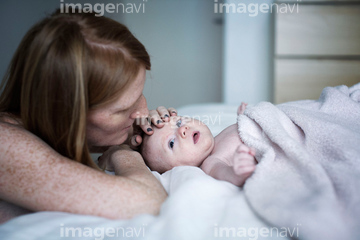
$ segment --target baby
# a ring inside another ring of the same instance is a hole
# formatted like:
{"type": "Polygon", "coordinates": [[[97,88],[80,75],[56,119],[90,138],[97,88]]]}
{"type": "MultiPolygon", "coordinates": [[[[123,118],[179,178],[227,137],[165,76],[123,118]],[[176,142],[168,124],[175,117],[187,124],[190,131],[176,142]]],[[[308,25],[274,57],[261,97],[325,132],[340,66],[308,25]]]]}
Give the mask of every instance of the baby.
{"type": "MultiPolygon", "coordinates": [[[[200,121],[195,119],[173,116],[169,122],[166,122],[164,128],[154,128],[154,133],[150,136],[145,135],[141,146],[140,151],[146,163],[151,170],[162,173],[171,169],[176,166],[180,166],[187,165],[200,167],[207,174],[217,179],[230,182],[238,186],[242,186],[246,180],[253,172],[257,163],[255,159],[255,150],[246,146],[239,137],[236,124],[229,126],[214,138],[206,125],[200,121]]],[[[238,114],[240,114],[245,110],[246,104],[243,104],[239,107],[238,114]]]]}

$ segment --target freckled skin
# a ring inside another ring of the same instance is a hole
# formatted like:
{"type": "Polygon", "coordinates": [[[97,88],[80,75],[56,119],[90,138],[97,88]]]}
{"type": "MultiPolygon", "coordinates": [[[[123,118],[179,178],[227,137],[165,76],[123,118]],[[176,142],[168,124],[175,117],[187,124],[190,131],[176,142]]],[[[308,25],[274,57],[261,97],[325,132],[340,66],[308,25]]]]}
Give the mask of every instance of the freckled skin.
{"type": "MultiPolygon", "coordinates": [[[[160,184],[153,180],[153,176],[147,169],[140,155],[134,152],[118,154],[120,159],[115,165],[118,169],[125,169],[132,174],[128,176],[111,176],[70,160],[60,155],[38,138],[25,130],[20,126],[11,124],[0,120],[0,198],[2,202],[0,206],[0,211],[4,205],[9,216],[9,202],[32,211],[61,211],[102,216],[110,218],[127,218],[140,213],[149,213],[156,214],[160,205],[167,195],[160,184]]],[[[7,220],[5,215],[0,212],[0,222],[7,220]]],[[[14,210],[18,207],[13,206],[14,215],[19,214],[14,210]]]]}

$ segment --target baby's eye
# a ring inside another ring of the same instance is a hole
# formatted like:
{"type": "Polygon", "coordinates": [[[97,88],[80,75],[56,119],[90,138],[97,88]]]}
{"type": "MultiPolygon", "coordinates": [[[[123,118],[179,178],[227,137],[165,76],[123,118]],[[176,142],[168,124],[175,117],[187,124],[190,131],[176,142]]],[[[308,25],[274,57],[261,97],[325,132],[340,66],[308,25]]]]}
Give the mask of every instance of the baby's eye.
{"type": "Polygon", "coordinates": [[[168,144],[170,149],[173,149],[174,144],[175,140],[176,139],[172,139],[168,142],[170,143],[168,144]]]}
{"type": "Polygon", "coordinates": [[[180,128],[181,126],[182,120],[180,118],[176,123],[177,127],[180,128]]]}

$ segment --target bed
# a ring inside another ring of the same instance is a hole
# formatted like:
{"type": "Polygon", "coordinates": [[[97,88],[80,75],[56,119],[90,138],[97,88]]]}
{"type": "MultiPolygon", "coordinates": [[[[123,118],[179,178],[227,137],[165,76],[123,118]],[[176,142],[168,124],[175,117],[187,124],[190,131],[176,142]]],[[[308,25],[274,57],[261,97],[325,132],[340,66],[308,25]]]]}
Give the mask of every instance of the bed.
{"type": "Polygon", "coordinates": [[[246,182],[242,189],[227,182],[216,180],[202,172],[200,168],[185,166],[175,168],[163,174],[153,173],[161,182],[169,194],[158,216],[140,215],[128,220],[111,220],[99,217],[56,212],[39,212],[18,217],[0,226],[0,239],[60,239],[64,238],[83,239],[120,239],[124,238],[159,239],[217,239],[221,238],[246,239],[360,239],[360,82],[352,87],[341,86],[325,88],[318,100],[305,100],[276,105],[266,102],[250,105],[243,115],[236,116],[237,105],[203,104],[187,106],[178,109],[180,115],[192,116],[206,122],[214,135],[233,123],[238,122],[240,136],[245,143],[257,149],[256,158],[259,163],[254,173],[246,182]]]}

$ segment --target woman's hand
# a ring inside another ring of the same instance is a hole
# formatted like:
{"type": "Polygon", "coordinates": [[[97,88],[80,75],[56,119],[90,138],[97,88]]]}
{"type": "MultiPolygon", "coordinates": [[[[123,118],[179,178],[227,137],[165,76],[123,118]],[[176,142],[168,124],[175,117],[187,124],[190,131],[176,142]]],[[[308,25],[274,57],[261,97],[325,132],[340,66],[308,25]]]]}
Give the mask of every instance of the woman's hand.
{"type": "Polygon", "coordinates": [[[165,107],[161,106],[154,110],[150,110],[149,115],[147,119],[140,119],[134,122],[133,127],[133,133],[130,139],[129,144],[132,149],[136,149],[142,142],[142,133],[144,133],[148,135],[152,135],[153,133],[153,129],[151,125],[152,123],[155,127],[160,128],[164,127],[164,122],[168,122],[170,120],[170,116],[174,116],[178,115],[176,109],[171,107],[167,109],[165,107]]]}
{"type": "Polygon", "coordinates": [[[118,176],[126,177],[135,181],[140,182],[149,188],[153,188],[156,187],[163,190],[162,186],[159,181],[154,181],[154,177],[146,165],[142,157],[139,152],[132,150],[129,145],[123,144],[122,145],[110,147],[103,155],[98,158],[98,164],[100,168],[107,171],[114,172],[118,176]]]}

